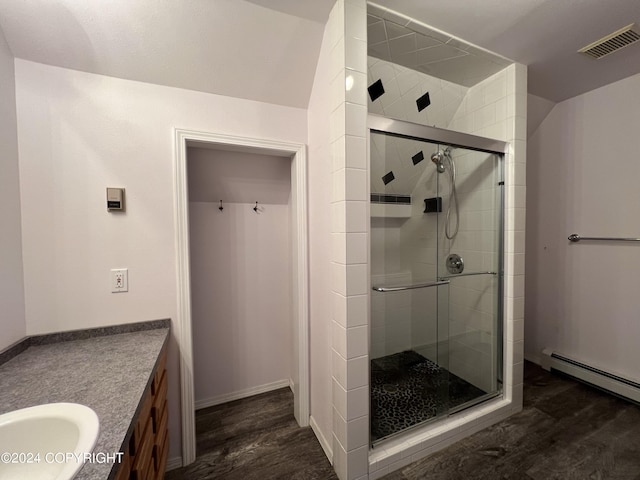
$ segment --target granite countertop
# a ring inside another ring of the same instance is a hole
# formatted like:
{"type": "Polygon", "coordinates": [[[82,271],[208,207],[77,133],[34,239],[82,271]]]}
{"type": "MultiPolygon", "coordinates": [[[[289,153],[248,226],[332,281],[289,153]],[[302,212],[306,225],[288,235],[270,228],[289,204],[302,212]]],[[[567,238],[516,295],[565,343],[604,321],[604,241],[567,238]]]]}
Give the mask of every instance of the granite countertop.
{"type": "MultiPolygon", "coordinates": [[[[143,394],[151,379],[151,375],[163,346],[168,338],[169,327],[145,330],[32,346],[0,366],[0,414],[19,409],[46,403],[63,402],[79,403],[91,407],[99,417],[100,430],[94,452],[114,453],[120,451],[143,394]]],[[[109,478],[113,463],[100,464],[87,462],[76,476],[76,480],[105,480],[109,478]]]]}

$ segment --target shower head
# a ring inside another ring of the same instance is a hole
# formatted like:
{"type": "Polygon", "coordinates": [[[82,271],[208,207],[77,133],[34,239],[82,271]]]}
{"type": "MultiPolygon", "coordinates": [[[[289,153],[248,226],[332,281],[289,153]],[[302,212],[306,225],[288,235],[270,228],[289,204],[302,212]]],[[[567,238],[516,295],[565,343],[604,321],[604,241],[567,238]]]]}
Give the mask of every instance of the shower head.
{"type": "Polygon", "coordinates": [[[438,150],[431,155],[431,161],[437,166],[437,170],[439,174],[445,172],[445,166],[443,160],[443,159],[447,154],[447,152],[442,150],[438,150]]]}

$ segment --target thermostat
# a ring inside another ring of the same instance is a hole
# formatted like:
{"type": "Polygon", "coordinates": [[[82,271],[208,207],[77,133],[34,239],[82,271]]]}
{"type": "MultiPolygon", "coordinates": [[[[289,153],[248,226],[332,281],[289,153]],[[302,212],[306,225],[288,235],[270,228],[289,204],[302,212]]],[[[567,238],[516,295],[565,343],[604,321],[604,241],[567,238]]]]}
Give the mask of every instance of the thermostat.
{"type": "Polygon", "coordinates": [[[125,208],[124,203],[124,188],[107,188],[107,207],[108,211],[124,211],[125,208]]]}

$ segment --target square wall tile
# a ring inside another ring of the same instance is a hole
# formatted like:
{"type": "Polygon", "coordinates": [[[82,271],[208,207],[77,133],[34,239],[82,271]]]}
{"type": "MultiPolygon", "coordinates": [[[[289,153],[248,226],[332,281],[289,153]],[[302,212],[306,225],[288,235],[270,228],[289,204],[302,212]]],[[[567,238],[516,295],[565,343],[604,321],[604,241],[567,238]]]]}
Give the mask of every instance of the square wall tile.
{"type": "MultiPolygon", "coordinates": [[[[339,384],[335,378],[332,378],[332,384],[333,388],[332,393],[333,404],[335,409],[343,418],[347,419],[347,391],[339,384]]],[[[334,447],[333,454],[335,459],[336,452],[335,445],[334,447]]]]}
{"type": "MultiPolygon", "coordinates": [[[[347,296],[347,304],[346,325],[350,330],[354,327],[364,326],[368,326],[368,315],[369,301],[367,295],[347,296]]],[[[349,332],[348,330],[347,335],[348,342],[352,342],[348,348],[353,348],[353,351],[358,352],[360,348],[367,348],[368,344],[368,337],[366,333],[365,335],[367,344],[363,347],[359,345],[362,340],[362,337],[349,340],[349,332]]]]}
{"type": "Polygon", "coordinates": [[[348,438],[347,427],[347,422],[339,413],[335,408],[332,408],[333,416],[333,433],[345,450],[347,449],[347,442],[348,438]]]}
{"type": "Polygon", "coordinates": [[[347,295],[347,272],[346,265],[338,263],[332,262],[330,272],[331,270],[331,285],[332,291],[336,292],[346,297],[347,295]]]}
{"type": "Polygon", "coordinates": [[[369,390],[368,386],[364,386],[347,391],[347,405],[346,420],[350,421],[369,414],[369,390]]]}
{"type": "Polygon", "coordinates": [[[345,62],[344,66],[349,70],[357,71],[362,73],[367,74],[367,45],[366,40],[355,38],[347,35],[344,40],[345,50],[344,54],[345,62]]]}
{"type": "Polygon", "coordinates": [[[330,123],[329,127],[330,133],[330,142],[333,142],[345,134],[345,124],[346,116],[345,103],[341,103],[338,107],[331,112],[330,117],[330,123]]]}
{"type": "Polygon", "coordinates": [[[332,173],[332,201],[335,202],[342,201],[346,201],[346,169],[336,171],[332,173]]]}
{"type": "Polygon", "coordinates": [[[345,103],[345,134],[350,135],[357,136],[365,138],[367,133],[367,114],[368,116],[367,106],[350,103],[345,103]]]}
{"type": "Polygon", "coordinates": [[[346,2],[345,5],[345,37],[352,37],[367,42],[367,16],[366,5],[359,5],[355,3],[346,2]]]}
{"type": "Polygon", "coordinates": [[[340,480],[348,480],[347,461],[347,454],[345,450],[338,439],[334,433],[333,438],[333,466],[335,471],[337,475],[340,480]]]}
{"type": "Polygon", "coordinates": [[[345,249],[346,260],[350,264],[367,263],[368,257],[368,237],[366,233],[349,233],[340,235],[344,235],[345,249]]]}
{"type": "Polygon", "coordinates": [[[347,70],[345,74],[343,86],[345,90],[345,100],[350,103],[366,106],[367,104],[367,74],[353,70],[347,70]]]}
{"type": "MultiPolygon", "coordinates": [[[[368,354],[368,345],[369,341],[368,330],[368,326],[364,325],[355,327],[347,328],[346,332],[347,340],[347,359],[364,356],[368,354]]],[[[351,298],[359,298],[357,297],[348,297],[351,298]]]]}
{"type": "Polygon", "coordinates": [[[347,340],[346,329],[341,326],[336,322],[332,320],[332,346],[334,350],[338,353],[345,359],[347,358],[347,340]]]}
{"type": "Polygon", "coordinates": [[[366,355],[360,357],[354,358],[346,361],[346,388],[350,390],[361,387],[366,387],[369,383],[369,357],[366,355]]]}
{"type": "Polygon", "coordinates": [[[368,201],[367,195],[369,179],[368,178],[367,171],[363,169],[346,168],[345,171],[345,199],[351,201],[368,201]]]}
{"type": "MultiPolygon", "coordinates": [[[[348,325],[347,324],[347,302],[348,298],[357,298],[355,297],[346,297],[336,292],[331,292],[331,309],[332,317],[333,321],[342,327],[346,329],[348,325]]],[[[346,344],[345,347],[346,350],[346,344]]]]}
{"type": "Polygon", "coordinates": [[[347,201],[345,207],[345,232],[368,232],[368,227],[369,219],[367,207],[369,202],[365,201],[347,201]]]}
{"type": "Polygon", "coordinates": [[[346,265],[346,292],[345,296],[358,295],[365,295],[368,291],[367,264],[346,265]]]}
{"type": "Polygon", "coordinates": [[[342,264],[347,264],[347,234],[343,233],[331,233],[331,257],[334,262],[342,264]]]}
{"type": "Polygon", "coordinates": [[[345,224],[346,226],[346,210],[347,202],[344,201],[340,202],[335,202],[331,204],[331,233],[340,233],[346,231],[345,224]]]}
{"type": "Polygon", "coordinates": [[[348,422],[347,426],[348,438],[348,442],[347,447],[348,451],[365,446],[368,446],[369,438],[369,416],[363,416],[348,422]]]}
{"type": "Polygon", "coordinates": [[[366,170],[367,166],[367,154],[366,137],[358,137],[347,135],[346,138],[345,166],[349,168],[356,168],[366,170]]]}
{"type": "Polygon", "coordinates": [[[345,37],[341,36],[336,42],[335,46],[333,47],[329,57],[329,78],[332,79],[336,77],[339,73],[345,69],[345,37]]]}
{"type": "Polygon", "coordinates": [[[340,355],[335,349],[332,349],[332,369],[333,377],[343,389],[348,390],[348,367],[347,360],[340,355]]]}

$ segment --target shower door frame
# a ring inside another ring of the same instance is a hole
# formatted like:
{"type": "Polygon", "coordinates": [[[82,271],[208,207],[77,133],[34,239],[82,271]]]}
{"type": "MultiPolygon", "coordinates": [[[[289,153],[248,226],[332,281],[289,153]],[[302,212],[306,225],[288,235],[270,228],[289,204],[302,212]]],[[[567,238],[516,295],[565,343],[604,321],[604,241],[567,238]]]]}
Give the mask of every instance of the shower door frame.
{"type": "MultiPolygon", "coordinates": [[[[500,386],[500,392],[504,393],[504,373],[505,369],[504,360],[505,339],[504,334],[504,283],[505,209],[505,171],[506,159],[509,152],[509,143],[494,139],[390,118],[373,114],[368,114],[367,125],[368,133],[367,148],[370,148],[371,132],[431,143],[447,144],[454,147],[500,155],[499,167],[501,180],[499,185],[500,208],[498,218],[498,271],[497,336],[500,340],[501,346],[498,350],[496,359],[497,373],[496,379],[500,386]]],[[[423,423],[402,430],[390,436],[377,440],[376,444],[422,426],[423,423]]],[[[468,406],[471,408],[497,396],[491,394],[468,406]]],[[[371,195],[370,182],[368,182],[368,198],[371,195]]],[[[454,410],[447,413],[448,417],[461,409],[454,410]]],[[[371,268],[370,252],[369,254],[369,268],[371,268]]],[[[368,170],[369,176],[371,171],[368,164],[368,170]]]]}

